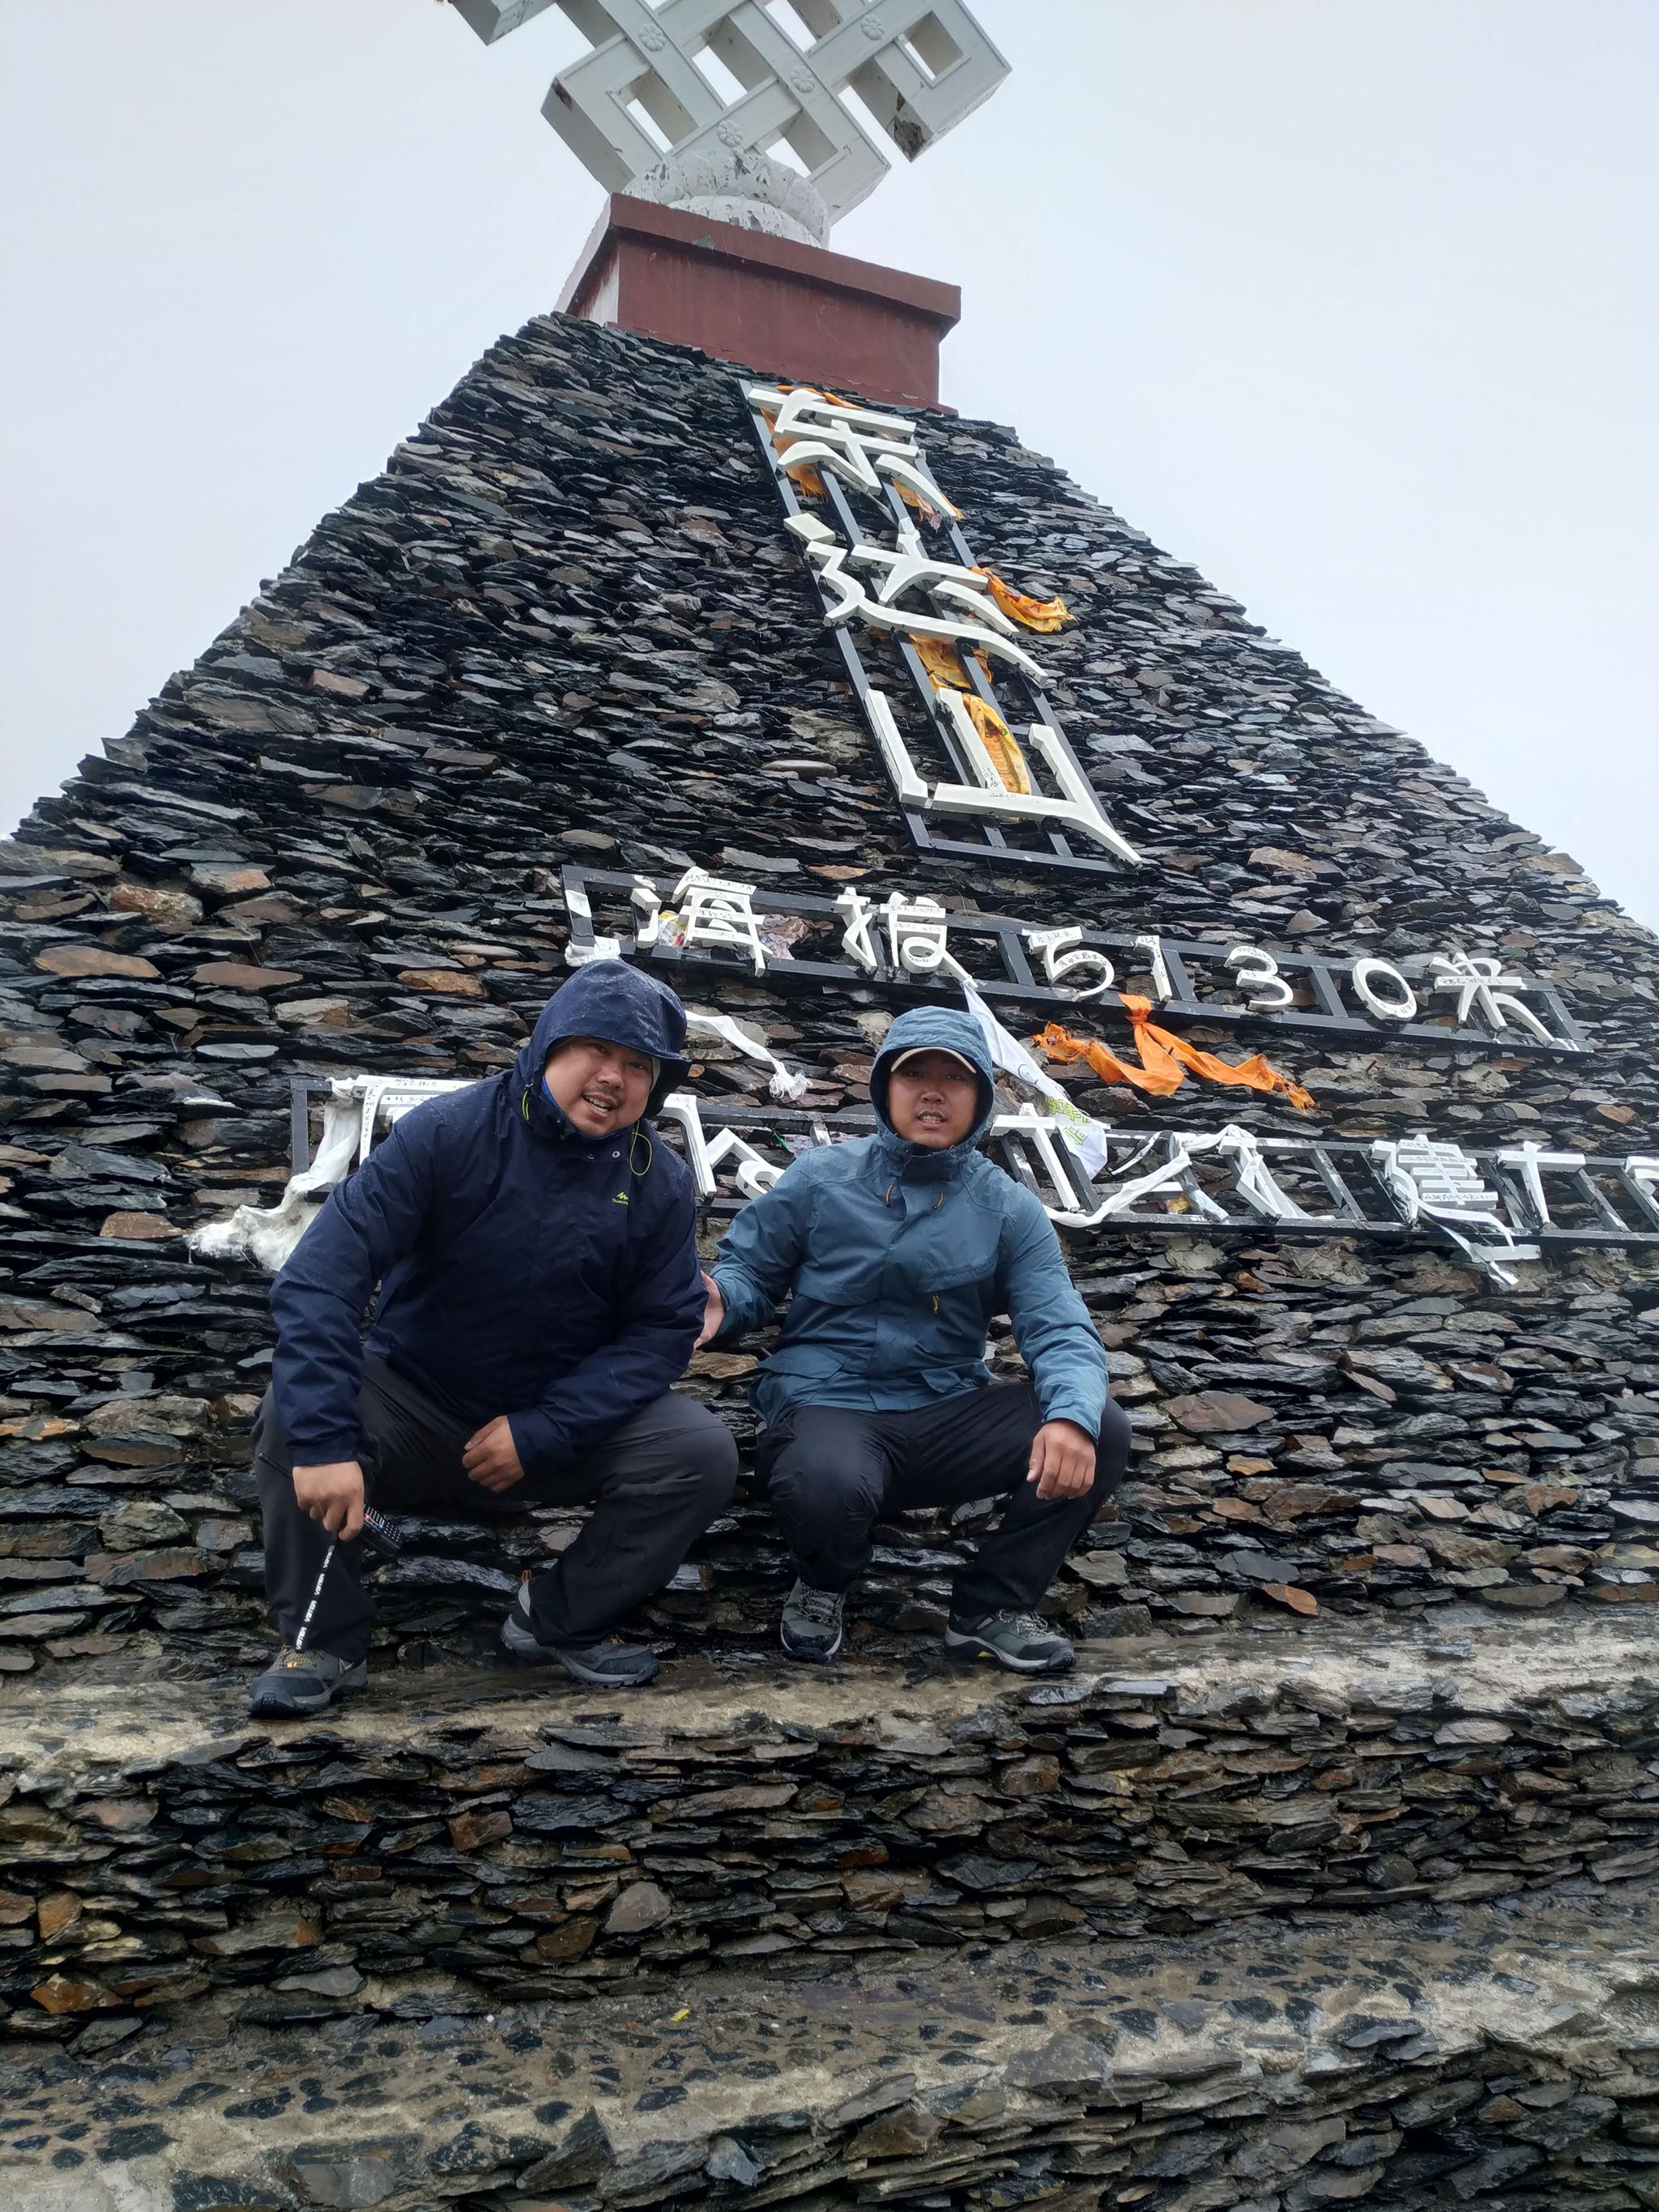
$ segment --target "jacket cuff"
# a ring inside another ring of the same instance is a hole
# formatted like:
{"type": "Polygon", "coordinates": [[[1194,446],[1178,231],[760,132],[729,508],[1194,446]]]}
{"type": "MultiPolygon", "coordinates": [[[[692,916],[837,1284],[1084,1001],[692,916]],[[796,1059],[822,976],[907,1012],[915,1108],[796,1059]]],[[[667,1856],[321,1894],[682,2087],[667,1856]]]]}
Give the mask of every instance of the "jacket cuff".
{"type": "Polygon", "coordinates": [[[1097,1441],[1103,1410],[1103,1407],[1088,1405],[1073,1397],[1061,1397],[1043,1409],[1043,1422],[1063,1419],[1079,1427],[1092,1440],[1097,1441]]]}
{"type": "Polygon", "coordinates": [[[287,1440],[293,1464],[307,1468],[361,1461],[363,1455],[363,1443],[361,1431],[354,1431],[347,1435],[319,1439],[287,1440]]]}
{"type": "Polygon", "coordinates": [[[507,1416],[509,1430],[525,1474],[542,1473],[550,1466],[570,1456],[561,1425],[540,1408],[533,1408],[507,1416]]]}
{"type": "Polygon", "coordinates": [[[741,1291],[727,1274],[723,1276],[721,1269],[717,1267],[709,1271],[712,1279],[720,1291],[724,1307],[724,1320],[709,1343],[716,1344],[744,1335],[751,1324],[745,1312],[745,1303],[741,1291]]]}

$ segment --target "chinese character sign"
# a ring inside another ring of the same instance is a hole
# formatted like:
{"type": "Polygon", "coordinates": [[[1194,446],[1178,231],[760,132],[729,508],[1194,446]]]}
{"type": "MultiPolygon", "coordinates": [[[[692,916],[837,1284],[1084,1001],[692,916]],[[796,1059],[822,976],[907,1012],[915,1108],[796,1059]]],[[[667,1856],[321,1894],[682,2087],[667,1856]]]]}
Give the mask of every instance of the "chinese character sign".
{"type": "Polygon", "coordinates": [[[1136,866],[1139,854],[1106,814],[1046,696],[1035,642],[1070,619],[1061,601],[1031,599],[976,562],[959,526],[962,513],[937,483],[909,417],[840,400],[809,388],[750,384],[744,388],[786,509],[786,521],[819,586],[826,624],[835,635],[917,847],[977,855],[1012,851],[1024,861],[1082,868],[1136,866]],[[997,686],[1012,685],[1029,719],[1018,734],[997,686]]]}

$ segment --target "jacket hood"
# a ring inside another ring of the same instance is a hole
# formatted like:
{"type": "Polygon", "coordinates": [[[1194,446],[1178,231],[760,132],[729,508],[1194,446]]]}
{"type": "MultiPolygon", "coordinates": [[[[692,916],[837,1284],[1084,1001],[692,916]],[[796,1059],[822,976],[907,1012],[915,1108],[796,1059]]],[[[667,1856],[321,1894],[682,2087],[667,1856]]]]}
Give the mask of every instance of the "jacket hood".
{"type": "Polygon", "coordinates": [[[543,1068],[550,1051],[561,1039],[586,1036],[630,1048],[656,1059],[661,1066],[644,1111],[647,1116],[656,1110],[663,1097],[685,1077],[690,1064],[684,1055],[686,1018],[682,1003],[672,992],[646,974],[619,959],[600,959],[581,966],[545,1004],[529,1042],[515,1057],[515,1078],[539,1097],[543,1068]]]}
{"type": "Polygon", "coordinates": [[[946,1007],[915,1007],[899,1017],[893,1024],[872,1066],[870,1088],[873,1108],[889,1143],[899,1145],[907,1154],[945,1159],[958,1158],[974,1150],[981,1139],[995,1110],[993,1066],[982,1031],[971,1015],[946,1007]],[[894,1060],[905,1052],[927,1048],[944,1049],[961,1055],[975,1068],[978,1078],[978,1109],[973,1128],[958,1145],[938,1154],[899,1138],[889,1116],[888,1086],[894,1060]]]}

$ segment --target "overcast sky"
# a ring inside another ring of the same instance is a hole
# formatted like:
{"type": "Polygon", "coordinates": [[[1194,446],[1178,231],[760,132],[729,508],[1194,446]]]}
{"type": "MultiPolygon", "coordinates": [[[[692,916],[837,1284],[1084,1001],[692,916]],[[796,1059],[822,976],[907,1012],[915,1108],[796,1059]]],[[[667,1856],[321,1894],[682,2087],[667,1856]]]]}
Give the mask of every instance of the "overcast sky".
{"type": "MultiPolygon", "coordinates": [[[[1659,9],[1646,0],[971,0],[1015,72],[988,106],[836,228],[838,248],[962,283],[965,319],[944,353],[945,398],[1003,422],[1217,583],[1375,712],[1404,727],[1659,926],[1656,364],[1659,9]]],[[[586,43],[553,11],[489,49],[436,0],[0,0],[0,300],[4,300],[0,828],[6,828],[196,653],[499,334],[554,303],[603,196],[538,115],[547,82],[586,43]]]]}

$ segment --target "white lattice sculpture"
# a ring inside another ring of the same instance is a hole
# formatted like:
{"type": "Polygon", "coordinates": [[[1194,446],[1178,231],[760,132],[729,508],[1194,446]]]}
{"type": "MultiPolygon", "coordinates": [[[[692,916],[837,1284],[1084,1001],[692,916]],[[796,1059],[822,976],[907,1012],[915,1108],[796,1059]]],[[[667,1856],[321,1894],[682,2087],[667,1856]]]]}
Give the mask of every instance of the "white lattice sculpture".
{"type": "Polygon", "coordinates": [[[746,205],[775,218],[756,225],[822,244],[830,226],[868,196],[887,172],[878,143],[856,122],[842,95],[854,93],[907,160],[914,158],[989,97],[1007,74],[1007,64],[960,0],[791,0],[790,11],[811,34],[803,46],[759,0],[453,0],[462,16],[485,42],[493,42],[556,4],[594,45],[592,52],[555,78],[542,112],[602,185],[729,217],[746,205]],[[706,53],[743,89],[729,99],[698,64],[706,53]],[[806,172],[806,181],[768,155],[784,146],[806,172]]]}

